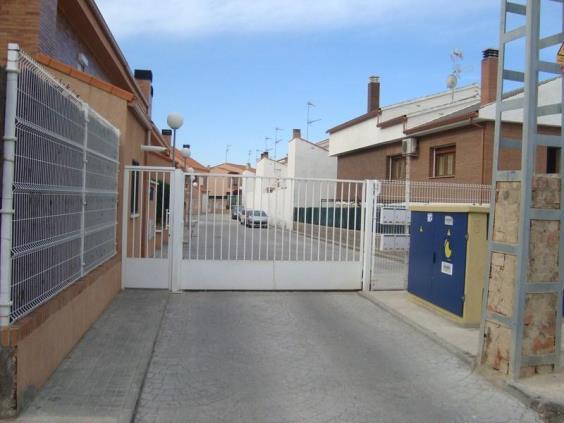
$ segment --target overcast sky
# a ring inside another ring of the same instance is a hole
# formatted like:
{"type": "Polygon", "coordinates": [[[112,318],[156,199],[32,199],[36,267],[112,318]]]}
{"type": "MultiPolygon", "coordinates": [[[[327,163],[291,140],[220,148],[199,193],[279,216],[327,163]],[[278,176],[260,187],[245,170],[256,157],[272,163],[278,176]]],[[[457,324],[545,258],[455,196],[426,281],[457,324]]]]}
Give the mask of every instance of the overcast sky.
{"type": "Polygon", "coordinates": [[[283,128],[277,156],[285,154],[292,128],[301,128],[305,135],[306,103],[309,99],[318,106],[312,110],[312,118],[322,119],[313,125],[309,135],[313,142],[326,138],[327,129],[365,112],[367,77],[372,74],[382,76],[382,105],[444,90],[446,79],[451,70],[450,52],[455,48],[461,49],[465,55],[461,85],[479,82],[481,50],[498,45],[499,1],[493,0],[147,0],[96,0],[132,68],[153,69],[155,90],[153,120],[164,128],[168,111],[178,111],[185,116],[185,125],[178,133],[179,143],[191,143],[194,158],[206,164],[216,164],[224,161],[226,144],[231,144],[228,161],[247,162],[249,150],[253,164],[257,149],[265,149],[265,136],[273,138],[275,126],[283,128]]]}

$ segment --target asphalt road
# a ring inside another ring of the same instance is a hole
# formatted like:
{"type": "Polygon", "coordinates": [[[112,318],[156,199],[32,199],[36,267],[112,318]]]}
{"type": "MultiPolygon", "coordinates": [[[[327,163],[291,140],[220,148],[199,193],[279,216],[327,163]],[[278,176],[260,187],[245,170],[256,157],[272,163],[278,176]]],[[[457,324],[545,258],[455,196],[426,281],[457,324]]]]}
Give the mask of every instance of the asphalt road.
{"type": "Polygon", "coordinates": [[[354,293],[207,293],[171,294],[136,411],[136,422],[260,423],[395,422],[530,422],[539,421],[534,413],[512,397],[498,390],[471,371],[466,365],[427,338],[354,293]]]}

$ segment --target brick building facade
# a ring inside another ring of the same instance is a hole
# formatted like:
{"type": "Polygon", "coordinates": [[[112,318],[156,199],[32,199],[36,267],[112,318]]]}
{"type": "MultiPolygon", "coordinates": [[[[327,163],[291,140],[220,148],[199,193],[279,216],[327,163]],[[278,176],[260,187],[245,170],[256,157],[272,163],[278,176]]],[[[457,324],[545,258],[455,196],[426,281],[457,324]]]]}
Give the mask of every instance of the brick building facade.
{"type": "MultiPolygon", "coordinates": [[[[435,181],[472,184],[490,184],[492,176],[495,104],[498,60],[496,50],[489,49],[484,51],[484,58],[482,62],[482,77],[479,96],[465,105],[461,99],[460,106],[456,107],[456,102],[446,98],[443,104],[433,104],[429,107],[427,98],[413,100],[405,106],[399,105],[395,115],[384,120],[380,116],[388,109],[374,106],[373,81],[369,83],[368,98],[372,108],[365,114],[329,130],[331,142],[338,144],[331,147],[338,159],[338,179],[404,179],[408,172],[410,181],[435,181]],[[408,157],[402,153],[402,141],[406,138],[414,138],[418,150],[408,157]],[[363,137],[367,140],[361,148],[353,148],[350,139],[363,137]],[[456,108],[449,113],[435,112],[447,107],[456,108]],[[430,110],[426,119],[420,118],[426,107],[430,110]],[[409,108],[414,103],[419,110],[413,112],[409,108]],[[409,124],[418,119],[417,124],[409,124]]],[[[553,173],[557,170],[558,150],[544,147],[537,150],[537,171],[541,173],[553,173]]],[[[520,149],[502,150],[500,161],[500,170],[516,170],[520,168],[520,149]]],[[[518,141],[521,137],[521,125],[518,118],[513,117],[502,124],[502,137],[518,141]]],[[[560,125],[553,119],[538,127],[541,133],[560,134],[560,125]]],[[[553,90],[557,90],[561,80],[555,79],[538,87],[541,98],[553,90]]]]}

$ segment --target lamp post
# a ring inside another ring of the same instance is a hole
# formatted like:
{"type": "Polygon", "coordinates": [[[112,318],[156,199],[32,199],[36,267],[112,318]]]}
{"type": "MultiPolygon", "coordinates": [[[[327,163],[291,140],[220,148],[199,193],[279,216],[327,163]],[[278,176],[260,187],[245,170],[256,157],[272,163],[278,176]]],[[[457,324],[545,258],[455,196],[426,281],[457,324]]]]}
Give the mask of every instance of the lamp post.
{"type": "Polygon", "coordinates": [[[175,162],[176,155],[175,157],[176,134],[176,130],[180,128],[183,124],[183,116],[178,113],[170,113],[167,117],[167,123],[169,127],[173,130],[173,136],[172,163],[172,167],[175,167],[175,162]]]}
{"type": "Polygon", "coordinates": [[[185,160],[184,161],[184,165],[185,171],[187,165],[186,161],[191,155],[191,149],[189,144],[183,144],[183,149],[182,147],[181,153],[185,160]]]}

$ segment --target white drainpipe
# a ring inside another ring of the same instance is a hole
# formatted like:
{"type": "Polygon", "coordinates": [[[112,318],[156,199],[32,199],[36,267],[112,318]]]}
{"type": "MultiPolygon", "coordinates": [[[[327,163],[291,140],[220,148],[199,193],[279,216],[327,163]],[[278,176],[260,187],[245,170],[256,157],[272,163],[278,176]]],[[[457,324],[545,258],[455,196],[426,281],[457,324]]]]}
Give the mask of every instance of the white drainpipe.
{"type": "Polygon", "coordinates": [[[12,262],[11,258],[12,242],[13,200],[13,187],[16,132],[16,117],[19,51],[19,46],[15,44],[8,44],[8,59],[6,67],[7,78],[6,85],[5,123],[3,143],[4,156],[3,163],[2,198],[2,203],[0,211],[1,217],[0,270],[0,327],[6,327],[10,324],[11,300],[11,284],[12,262]]]}

